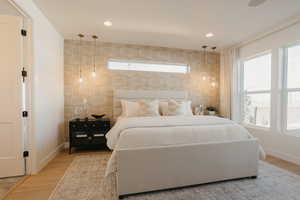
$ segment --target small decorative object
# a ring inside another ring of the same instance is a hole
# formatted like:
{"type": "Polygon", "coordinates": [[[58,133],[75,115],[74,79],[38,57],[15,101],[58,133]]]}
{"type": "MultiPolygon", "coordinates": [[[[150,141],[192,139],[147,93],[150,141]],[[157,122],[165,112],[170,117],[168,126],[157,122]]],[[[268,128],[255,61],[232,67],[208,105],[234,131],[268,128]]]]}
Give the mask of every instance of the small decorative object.
{"type": "Polygon", "coordinates": [[[104,117],[106,115],[104,114],[92,114],[91,116],[95,118],[96,119],[100,119],[104,117]]]}
{"type": "Polygon", "coordinates": [[[89,115],[89,104],[87,99],[85,98],[84,97],[82,105],[84,117],[90,116],[89,115]]]}
{"type": "Polygon", "coordinates": [[[82,117],[83,109],[81,105],[76,105],[74,108],[74,116],[79,119],[82,117]]]}
{"type": "Polygon", "coordinates": [[[212,116],[216,115],[217,109],[215,107],[211,106],[210,106],[205,109],[208,111],[208,115],[212,115],[212,116]]]}
{"type": "Polygon", "coordinates": [[[204,115],[204,106],[200,104],[199,106],[195,107],[195,115],[204,115]]]}

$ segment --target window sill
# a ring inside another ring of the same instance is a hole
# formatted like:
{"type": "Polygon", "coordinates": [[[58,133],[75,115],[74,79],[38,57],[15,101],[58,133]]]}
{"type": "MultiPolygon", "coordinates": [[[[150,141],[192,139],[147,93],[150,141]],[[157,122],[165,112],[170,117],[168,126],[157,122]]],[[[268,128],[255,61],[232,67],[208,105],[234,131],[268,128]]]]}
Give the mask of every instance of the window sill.
{"type": "Polygon", "coordinates": [[[285,132],[285,135],[295,137],[300,137],[300,132],[296,131],[298,132],[285,132]]]}

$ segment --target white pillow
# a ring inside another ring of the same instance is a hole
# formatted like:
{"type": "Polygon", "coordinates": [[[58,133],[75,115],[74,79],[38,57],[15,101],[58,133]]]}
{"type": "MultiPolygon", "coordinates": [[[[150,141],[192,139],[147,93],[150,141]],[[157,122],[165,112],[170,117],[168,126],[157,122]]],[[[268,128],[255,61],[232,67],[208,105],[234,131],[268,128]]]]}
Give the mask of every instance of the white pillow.
{"type": "Polygon", "coordinates": [[[139,115],[140,117],[153,116],[160,116],[159,111],[159,105],[158,100],[151,101],[141,100],[137,103],[139,103],[139,115]]]}
{"type": "Polygon", "coordinates": [[[167,102],[160,102],[161,113],[165,116],[180,116],[178,115],[185,116],[193,116],[193,113],[191,107],[191,101],[180,101],[178,102],[174,100],[170,100],[167,102]]]}
{"type": "Polygon", "coordinates": [[[193,116],[193,114],[191,104],[193,102],[189,101],[185,101],[186,107],[186,115],[189,116],[193,116]]]}
{"type": "Polygon", "coordinates": [[[168,110],[167,115],[170,116],[184,116],[186,112],[186,106],[184,102],[177,102],[174,100],[169,100],[168,103],[168,110]]]}
{"type": "Polygon", "coordinates": [[[121,100],[122,111],[122,115],[120,116],[125,117],[137,117],[139,114],[139,108],[140,106],[138,102],[134,102],[125,100],[121,100]]]}

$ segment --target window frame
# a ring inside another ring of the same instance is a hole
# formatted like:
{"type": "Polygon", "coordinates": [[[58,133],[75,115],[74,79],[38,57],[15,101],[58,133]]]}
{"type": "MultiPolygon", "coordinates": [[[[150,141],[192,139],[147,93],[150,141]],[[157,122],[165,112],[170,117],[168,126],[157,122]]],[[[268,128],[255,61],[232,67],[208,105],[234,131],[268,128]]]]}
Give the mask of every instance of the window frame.
{"type": "Polygon", "coordinates": [[[273,58],[272,50],[267,50],[254,55],[248,57],[241,60],[240,66],[240,70],[239,74],[240,78],[239,82],[240,86],[240,117],[240,121],[242,125],[248,128],[263,130],[267,131],[271,130],[272,126],[272,120],[271,116],[272,110],[272,78],[273,80],[272,73],[272,56],[273,58]],[[244,77],[245,62],[246,62],[253,59],[264,56],[270,54],[271,58],[271,68],[270,75],[271,79],[270,80],[270,89],[268,90],[264,90],[246,91],[244,88],[244,77]],[[245,123],[244,119],[245,113],[245,109],[244,111],[245,106],[244,99],[247,94],[269,94],[270,96],[270,107],[269,118],[270,122],[269,127],[262,126],[248,123],[245,123]]]}
{"type": "Polygon", "coordinates": [[[288,88],[288,49],[292,47],[299,46],[300,46],[300,42],[296,42],[282,47],[282,81],[282,89],[281,96],[282,104],[281,108],[282,114],[282,131],[285,135],[289,135],[293,136],[300,137],[300,128],[294,129],[288,129],[288,94],[291,92],[300,92],[300,87],[298,88],[288,88]]]}
{"type": "Polygon", "coordinates": [[[159,62],[153,61],[135,60],[131,60],[113,59],[108,59],[107,64],[107,68],[108,70],[117,71],[130,71],[135,72],[133,71],[140,72],[150,72],[161,73],[165,73],[180,74],[185,75],[190,73],[190,65],[187,63],[175,63],[159,62]],[[109,63],[111,62],[117,62],[130,64],[131,63],[147,64],[160,65],[164,66],[165,65],[172,65],[186,67],[186,72],[165,71],[159,71],[141,70],[123,69],[112,69],[109,67],[109,63]]]}

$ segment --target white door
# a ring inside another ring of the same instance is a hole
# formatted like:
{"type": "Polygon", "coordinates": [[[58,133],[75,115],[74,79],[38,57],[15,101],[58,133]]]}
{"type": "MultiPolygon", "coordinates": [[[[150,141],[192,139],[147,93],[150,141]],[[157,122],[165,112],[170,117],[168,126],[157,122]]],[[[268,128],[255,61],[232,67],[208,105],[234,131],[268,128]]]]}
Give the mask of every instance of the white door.
{"type": "Polygon", "coordinates": [[[22,68],[22,38],[21,34],[22,24],[22,17],[12,16],[0,15],[0,177],[4,177],[24,175],[23,141],[24,137],[22,131],[22,78],[21,74],[22,68]]]}

